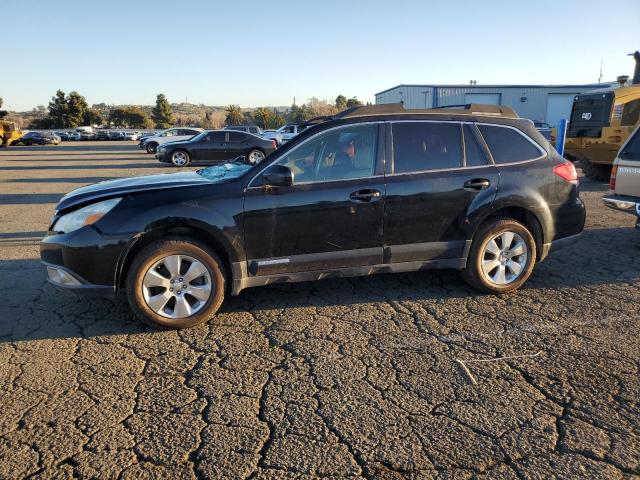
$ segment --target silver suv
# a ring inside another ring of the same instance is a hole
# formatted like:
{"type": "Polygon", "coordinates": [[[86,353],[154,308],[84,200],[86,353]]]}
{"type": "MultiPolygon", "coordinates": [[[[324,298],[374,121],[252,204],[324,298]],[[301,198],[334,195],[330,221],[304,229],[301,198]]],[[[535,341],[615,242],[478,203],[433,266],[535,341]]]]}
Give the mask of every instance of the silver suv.
{"type": "Polygon", "coordinates": [[[603,201],[607,206],[630,213],[635,214],[638,218],[636,224],[636,228],[640,229],[640,125],[632,134],[627,141],[621,148],[614,162],[610,180],[610,189],[614,192],[603,197],[603,201]]]}

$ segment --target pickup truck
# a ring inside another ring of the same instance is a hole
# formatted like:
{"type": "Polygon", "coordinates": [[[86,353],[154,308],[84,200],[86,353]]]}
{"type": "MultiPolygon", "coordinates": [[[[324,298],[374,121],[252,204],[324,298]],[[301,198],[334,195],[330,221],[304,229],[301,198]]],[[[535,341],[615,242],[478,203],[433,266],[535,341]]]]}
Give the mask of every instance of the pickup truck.
{"type": "Polygon", "coordinates": [[[636,229],[640,229],[640,128],[638,126],[625,143],[620,149],[614,161],[610,179],[610,185],[611,193],[603,197],[603,202],[608,206],[612,208],[636,215],[636,229]]]}
{"type": "Polygon", "coordinates": [[[269,130],[264,132],[262,136],[263,138],[271,140],[275,140],[278,146],[282,145],[303,131],[306,127],[301,126],[296,124],[288,124],[276,130],[269,130]]]}

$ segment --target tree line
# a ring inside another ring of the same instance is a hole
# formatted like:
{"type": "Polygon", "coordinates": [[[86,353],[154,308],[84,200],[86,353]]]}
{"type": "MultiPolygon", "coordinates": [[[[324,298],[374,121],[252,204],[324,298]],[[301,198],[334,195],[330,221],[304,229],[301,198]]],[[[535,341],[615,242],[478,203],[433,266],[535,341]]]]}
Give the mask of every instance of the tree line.
{"type": "Polygon", "coordinates": [[[176,125],[191,125],[211,129],[220,128],[226,125],[236,125],[249,124],[256,125],[264,129],[276,129],[288,123],[302,123],[314,117],[331,115],[347,109],[363,105],[355,96],[348,99],[343,95],[338,95],[333,103],[313,97],[301,105],[294,104],[286,114],[269,107],[243,110],[239,105],[230,105],[222,112],[206,112],[199,117],[175,115],[169,102],[164,94],[157,95],[155,104],[150,112],[138,106],[121,106],[110,109],[105,119],[98,108],[89,107],[85,98],[75,90],[67,94],[58,89],[46,108],[42,106],[38,107],[39,118],[33,119],[29,128],[44,129],[70,129],[85,125],[102,125],[106,123],[118,127],[150,129],[155,128],[163,129],[176,125]]]}
{"type": "MultiPolygon", "coordinates": [[[[104,120],[100,112],[94,108],[90,108],[84,96],[75,91],[65,94],[63,90],[58,90],[49,103],[45,115],[31,122],[30,128],[51,129],[63,129],[74,128],[84,125],[102,125],[104,120]]],[[[174,124],[175,120],[169,103],[164,94],[158,94],[151,115],[139,107],[135,106],[126,106],[113,109],[109,112],[108,123],[117,126],[135,128],[168,128],[174,124]]]]}
{"type": "Polygon", "coordinates": [[[301,105],[292,105],[290,111],[285,115],[267,107],[261,107],[251,111],[243,112],[239,105],[230,105],[226,110],[227,114],[225,120],[227,125],[255,124],[264,129],[276,129],[286,124],[287,122],[299,124],[316,117],[327,116],[333,115],[346,109],[362,106],[363,102],[354,97],[348,99],[343,95],[338,95],[333,103],[312,97],[305,103],[301,105]]]}

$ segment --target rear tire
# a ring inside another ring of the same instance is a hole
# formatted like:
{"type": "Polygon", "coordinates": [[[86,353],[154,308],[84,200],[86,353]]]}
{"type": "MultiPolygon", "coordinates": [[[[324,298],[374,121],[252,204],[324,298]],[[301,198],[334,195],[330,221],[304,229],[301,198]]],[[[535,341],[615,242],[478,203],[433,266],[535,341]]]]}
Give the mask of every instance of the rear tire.
{"type": "Polygon", "coordinates": [[[612,167],[608,165],[593,164],[591,161],[584,159],[580,159],[580,166],[585,176],[591,180],[596,181],[608,181],[610,177],[612,167]]]}
{"type": "Polygon", "coordinates": [[[186,238],[177,237],[170,239],[154,242],[139,252],[134,259],[127,276],[127,297],[132,310],[144,321],[155,326],[177,329],[193,327],[208,321],[215,315],[224,300],[226,277],[223,261],[205,245],[197,241],[186,238]]]}
{"type": "Polygon", "coordinates": [[[463,279],[475,289],[488,293],[499,294],[515,291],[525,283],[533,271],[537,258],[536,245],[533,237],[529,230],[517,220],[507,218],[489,220],[480,226],[473,240],[466,267],[462,272],[463,279]]]}
{"type": "Polygon", "coordinates": [[[146,152],[150,154],[155,154],[157,150],[158,144],[155,142],[151,142],[146,144],[146,152]]]}

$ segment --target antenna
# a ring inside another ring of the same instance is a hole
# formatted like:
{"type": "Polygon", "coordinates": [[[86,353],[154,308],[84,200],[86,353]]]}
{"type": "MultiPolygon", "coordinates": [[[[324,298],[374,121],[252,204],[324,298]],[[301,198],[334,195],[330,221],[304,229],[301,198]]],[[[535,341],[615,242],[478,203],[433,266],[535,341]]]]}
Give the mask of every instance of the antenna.
{"type": "Polygon", "coordinates": [[[603,72],[603,59],[601,59],[600,70],[598,80],[599,85],[601,82],[602,84],[603,72]]]}

